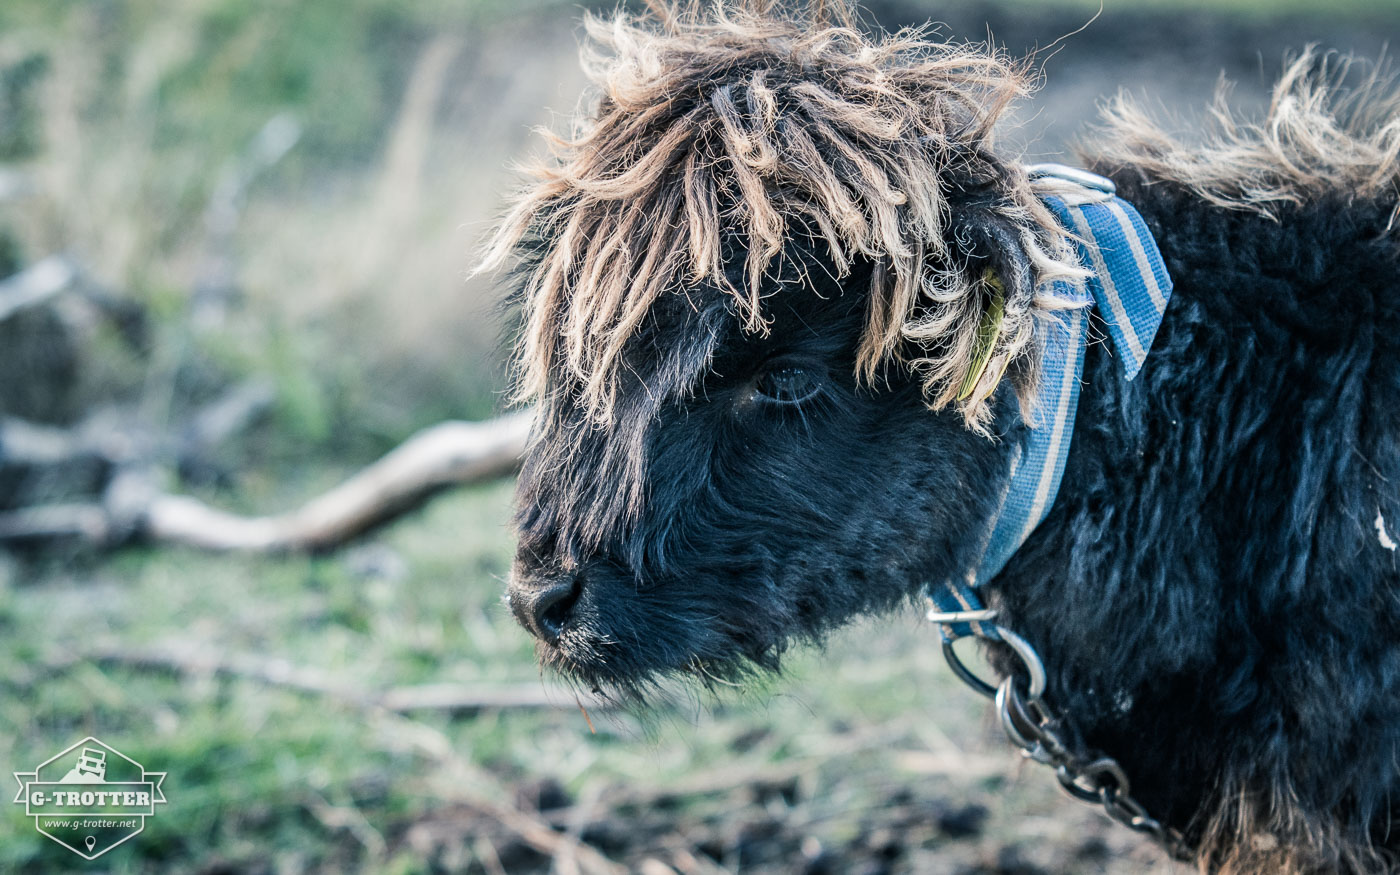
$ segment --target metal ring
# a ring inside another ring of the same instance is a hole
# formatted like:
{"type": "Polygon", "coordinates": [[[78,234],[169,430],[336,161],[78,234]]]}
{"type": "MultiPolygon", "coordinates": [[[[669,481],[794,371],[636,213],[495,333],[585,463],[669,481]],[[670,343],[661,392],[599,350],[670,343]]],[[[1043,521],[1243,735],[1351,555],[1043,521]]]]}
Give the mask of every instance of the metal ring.
{"type": "Polygon", "coordinates": [[[1160,824],[1148,815],[1143,806],[1132,798],[1109,787],[1104,787],[1100,789],[1101,806],[1111,818],[1125,826],[1138,831],[1151,832],[1155,829],[1160,829],[1160,824]]]}
{"type": "MultiPolygon", "coordinates": [[[[1028,682],[1026,700],[1032,704],[1037,703],[1045,691],[1047,680],[1044,666],[1035,650],[1024,638],[999,625],[992,624],[991,629],[1016,653],[1027,673],[1028,682]]],[[[943,641],[943,655],[955,674],[969,686],[987,698],[995,698],[997,690],[995,686],[978,677],[961,662],[953,647],[956,638],[943,641]]],[[[992,635],[977,636],[997,641],[992,635]]]]}
{"type": "Polygon", "coordinates": [[[1024,711],[1018,708],[1019,713],[1013,713],[1012,704],[1020,705],[1019,698],[1015,691],[1015,677],[1007,677],[1000,684],[995,695],[996,708],[1001,725],[1012,744],[1028,753],[1040,746],[1035,739],[1027,736],[1018,723],[1018,718],[1024,719],[1024,711]]]}
{"type": "Polygon", "coordinates": [[[1117,761],[1109,757],[1101,757],[1082,767],[1079,771],[1081,776],[1090,779],[1099,790],[1109,789],[1104,782],[1105,777],[1115,782],[1112,789],[1115,794],[1121,797],[1128,797],[1131,793],[1129,780],[1125,772],[1117,761]]]}
{"type": "Polygon", "coordinates": [[[1022,637],[999,625],[994,627],[1003,640],[1010,645],[1020,659],[1028,674],[1028,686],[1026,698],[1029,703],[1038,703],[1046,688],[1047,680],[1044,666],[1034,648],[1022,637]]]}
{"type": "Polygon", "coordinates": [[[1061,765],[1055,770],[1056,777],[1062,789],[1071,796],[1079,800],[1090,803],[1101,803],[1101,799],[1097,789],[1091,789],[1079,783],[1079,776],[1073,774],[1067,765],[1061,765]]]}
{"type": "Polygon", "coordinates": [[[994,698],[996,694],[996,688],[981,679],[965,666],[957,655],[954,646],[956,639],[944,639],[942,647],[945,660],[954,673],[967,685],[975,691],[988,698],[994,698]]]}

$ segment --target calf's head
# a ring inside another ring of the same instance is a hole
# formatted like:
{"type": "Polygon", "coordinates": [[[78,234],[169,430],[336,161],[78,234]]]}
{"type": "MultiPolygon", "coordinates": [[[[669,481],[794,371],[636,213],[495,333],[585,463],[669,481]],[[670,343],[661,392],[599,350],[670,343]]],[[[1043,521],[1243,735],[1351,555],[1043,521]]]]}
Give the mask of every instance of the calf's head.
{"type": "Polygon", "coordinates": [[[1007,104],[1027,88],[1024,72],[989,50],[931,42],[920,32],[873,39],[843,25],[736,13],[651,24],[628,19],[590,20],[586,63],[599,93],[571,136],[559,137],[495,239],[486,264],[518,261],[518,395],[537,404],[538,416],[518,487],[518,550],[507,595],[513,613],[537,638],[542,660],[585,684],[634,694],[662,675],[684,671],[712,681],[776,663],[788,642],[812,638],[854,616],[895,606],[929,580],[962,571],[972,562],[1007,473],[1006,434],[1035,379],[1042,284],[1075,273],[1074,259],[1019,168],[997,156],[991,132],[1007,104]]]}

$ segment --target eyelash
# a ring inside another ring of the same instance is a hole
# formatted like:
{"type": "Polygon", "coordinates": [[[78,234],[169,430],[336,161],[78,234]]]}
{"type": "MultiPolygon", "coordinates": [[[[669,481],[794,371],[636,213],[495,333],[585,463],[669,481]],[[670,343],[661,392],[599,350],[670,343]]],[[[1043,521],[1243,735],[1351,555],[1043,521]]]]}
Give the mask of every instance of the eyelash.
{"type": "Polygon", "coordinates": [[[823,386],[823,376],[815,370],[797,365],[787,365],[767,369],[755,380],[753,394],[754,398],[764,403],[782,406],[798,406],[820,394],[823,386]]]}

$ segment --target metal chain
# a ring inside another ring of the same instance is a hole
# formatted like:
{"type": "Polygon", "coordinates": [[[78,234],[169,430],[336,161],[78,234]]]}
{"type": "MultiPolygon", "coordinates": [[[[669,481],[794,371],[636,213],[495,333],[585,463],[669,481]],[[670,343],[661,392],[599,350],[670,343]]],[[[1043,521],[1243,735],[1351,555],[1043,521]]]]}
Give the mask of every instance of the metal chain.
{"type": "MultiPolygon", "coordinates": [[[[1145,808],[1132,797],[1129,779],[1120,764],[1111,757],[1075,752],[1062,734],[1063,721],[1043,702],[1047,674],[1035,649],[1021,637],[1003,627],[991,623],[990,629],[1016,654],[1026,672],[1024,679],[1011,674],[994,687],[977,676],[958,659],[951,639],[944,639],[943,654],[956,675],[975,691],[993,700],[1000,723],[1012,743],[1028,758],[1053,768],[1060,785],[1071,797],[1101,806],[1111,819],[1155,840],[1174,859],[1188,863],[1194,857],[1190,846],[1179,832],[1150,816],[1145,808]]],[[[984,624],[995,617],[994,611],[946,613],[930,610],[929,620],[948,625],[975,620],[984,624]]],[[[995,640],[993,635],[984,634],[977,636],[995,640]]]]}

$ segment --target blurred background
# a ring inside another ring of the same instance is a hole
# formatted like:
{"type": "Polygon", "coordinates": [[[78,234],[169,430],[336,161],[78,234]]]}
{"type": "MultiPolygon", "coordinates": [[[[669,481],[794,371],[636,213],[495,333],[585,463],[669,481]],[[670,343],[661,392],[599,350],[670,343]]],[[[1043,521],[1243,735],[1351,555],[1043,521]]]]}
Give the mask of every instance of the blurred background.
{"type": "MultiPolygon", "coordinates": [[[[576,53],[581,5],[544,0],[3,0],[0,4],[0,773],[27,770],[88,734],[167,774],[167,800],[139,836],[89,864],[38,833],[20,805],[0,805],[0,872],[719,872],[1140,873],[1173,871],[1155,850],[1054,790],[1051,774],[1018,762],[976,699],[942,667],[935,634],[913,614],[855,626],[822,653],[795,653],[783,678],[713,698],[683,691],[646,714],[588,708],[535,668],[530,644],[499,599],[510,555],[508,476],[446,492],[399,520],[318,554],[224,553],[148,541],[125,508],[157,489],[250,515],[290,509],[358,471],[420,429],[445,419],[487,419],[503,411],[498,280],[468,277],[472,255],[516,180],[510,165],[535,151],[532,125],[562,125],[584,90],[576,53]]],[[[1022,109],[1012,139],[1030,160],[1069,160],[1073,140],[1091,141],[1095,103],[1124,88],[1190,127],[1222,75],[1235,82],[1235,101],[1257,107],[1286,55],[1310,43],[1375,59],[1400,32],[1397,0],[1173,0],[1042,3],[867,3],[867,18],[887,28],[935,20],[948,37],[995,40],[1019,55],[1046,46],[1043,93],[1022,109]]]]}

